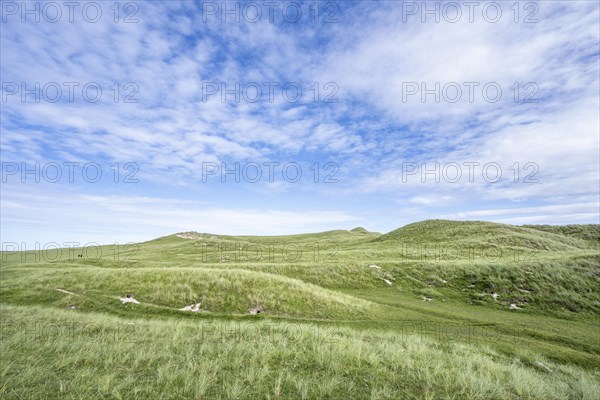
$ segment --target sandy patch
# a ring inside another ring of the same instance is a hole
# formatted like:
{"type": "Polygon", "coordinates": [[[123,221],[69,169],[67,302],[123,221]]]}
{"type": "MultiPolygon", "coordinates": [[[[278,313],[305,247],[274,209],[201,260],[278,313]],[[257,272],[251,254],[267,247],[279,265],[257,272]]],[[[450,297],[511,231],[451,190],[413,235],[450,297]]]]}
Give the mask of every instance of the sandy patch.
{"type": "Polygon", "coordinates": [[[135,299],[134,298],[132,295],[128,294],[125,297],[121,298],[119,298],[123,305],[124,304],[129,303],[136,304],[140,304],[140,302],[135,299]]]}
{"type": "Polygon", "coordinates": [[[201,303],[197,303],[195,304],[189,305],[179,309],[181,311],[185,311],[198,312],[200,311],[201,303]]]}
{"type": "Polygon", "coordinates": [[[548,367],[542,363],[538,361],[534,361],[533,364],[535,366],[538,368],[550,373],[554,372],[548,367]]]}
{"type": "Polygon", "coordinates": [[[202,239],[202,234],[200,234],[197,232],[182,232],[175,235],[180,238],[193,240],[196,239],[202,239]]]}
{"type": "Polygon", "coordinates": [[[250,314],[258,314],[264,312],[264,308],[262,306],[258,306],[256,307],[252,307],[248,310],[250,314]]]}
{"type": "Polygon", "coordinates": [[[57,288],[55,290],[59,291],[59,292],[71,295],[77,295],[74,293],[63,289],[57,288]]]}

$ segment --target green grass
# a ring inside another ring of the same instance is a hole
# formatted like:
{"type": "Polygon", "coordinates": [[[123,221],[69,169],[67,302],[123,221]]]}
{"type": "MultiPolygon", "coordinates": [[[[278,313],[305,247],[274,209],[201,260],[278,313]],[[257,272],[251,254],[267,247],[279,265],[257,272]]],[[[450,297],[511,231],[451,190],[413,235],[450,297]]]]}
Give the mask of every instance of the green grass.
{"type": "Polygon", "coordinates": [[[325,328],[302,324],[278,324],[259,321],[244,326],[230,321],[217,323],[174,320],[163,321],[140,319],[131,321],[101,314],[96,315],[37,307],[3,306],[2,312],[11,325],[5,325],[1,353],[10,361],[3,364],[1,398],[41,398],[40,389],[46,398],[79,398],[251,399],[262,398],[397,399],[448,398],[475,399],[596,399],[598,373],[537,358],[554,370],[551,374],[535,367],[530,360],[507,357],[489,347],[455,342],[439,342],[421,336],[371,331],[358,332],[348,328],[325,328]]]}
{"type": "Polygon", "coordinates": [[[185,238],[173,235],[134,245],[2,254],[0,273],[1,318],[0,399],[94,398],[253,399],[595,399],[600,397],[600,260],[598,253],[600,225],[517,227],[483,222],[456,222],[435,220],[412,224],[383,235],[360,228],[311,234],[266,237],[187,233],[185,238]],[[117,297],[132,292],[141,305],[121,304],[117,297]],[[202,312],[194,313],[177,310],[202,299],[202,312]],[[248,315],[248,307],[264,305],[264,314],[248,315]],[[535,366],[540,361],[554,372],[535,366]],[[60,293],[56,288],[71,291],[74,295],[60,293]],[[510,304],[517,304],[521,309],[509,310],[510,304]]]}
{"type": "Polygon", "coordinates": [[[104,302],[108,306],[120,307],[118,297],[133,290],[133,295],[147,306],[165,311],[175,311],[187,305],[202,301],[202,308],[213,313],[237,315],[246,314],[250,306],[262,305],[270,315],[283,316],[344,319],[366,314],[370,307],[370,302],[358,299],[297,280],[277,275],[240,269],[194,268],[154,268],[132,269],[86,268],[71,269],[66,267],[43,271],[33,268],[7,271],[4,275],[6,281],[0,290],[4,298],[12,303],[21,304],[33,299],[42,304],[65,306],[72,301],[93,310],[94,303],[104,302]],[[59,292],[55,289],[63,289],[77,294],[70,295],[59,292]]]}

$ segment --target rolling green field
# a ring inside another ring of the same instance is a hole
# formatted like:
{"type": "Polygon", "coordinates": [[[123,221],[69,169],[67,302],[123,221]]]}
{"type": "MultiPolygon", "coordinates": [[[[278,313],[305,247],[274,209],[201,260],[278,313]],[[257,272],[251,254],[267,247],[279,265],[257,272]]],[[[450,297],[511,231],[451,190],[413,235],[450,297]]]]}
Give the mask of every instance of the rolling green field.
{"type": "Polygon", "coordinates": [[[1,286],[0,399],[523,399],[600,399],[600,225],[542,226],[515,226],[491,223],[430,220],[405,226],[384,235],[360,228],[289,236],[226,236],[215,233],[185,232],[138,244],[2,253],[1,286]],[[129,293],[141,304],[120,302],[129,293]],[[262,313],[251,315],[250,307],[261,307],[262,313]],[[195,304],[197,311],[180,310],[195,304]]]}

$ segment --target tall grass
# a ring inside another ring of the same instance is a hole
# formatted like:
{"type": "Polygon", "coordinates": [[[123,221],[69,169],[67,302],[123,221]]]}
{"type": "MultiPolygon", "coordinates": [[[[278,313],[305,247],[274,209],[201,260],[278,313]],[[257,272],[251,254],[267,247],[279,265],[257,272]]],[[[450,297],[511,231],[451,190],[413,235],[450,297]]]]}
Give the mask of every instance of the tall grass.
{"type": "Polygon", "coordinates": [[[346,328],[326,328],[305,324],[285,325],[256,321],[239,328],[232,322],[222,321],[218,326],[208,326],[206,322],[127,320],[115,317],[33,307],[3,306],[2,362],[0,396],[4,399],[65,398],[70,399],[97,398],[224,399],[350,399],[409,399],[438,398],[483,399],[597,399],[599,373],[554,364],[542,359],[554,371],[550,373],[535,368],[528,360],[510,359],[488,348],[456,343],[440,344],[422,337],[405,336],[368,330],[361,332],[346,328]],[[76,327],[59,331],[57,327],[76,327]]]}
{"type": "Polygon", "coordinates": [[[48,269],[32,268],[23,270],[10,269],[4,272],[5,281],[0,291],[3,295],[4,301],[50,303],[58,304],[73,303],[84,309],[99,303],[120,306],[118,297],[132,292],[136,299],[146,306],[156,306],[175,310],[202,300],[202,310],[217,313],[246,314],[249,307],[260,305],[271,315],[317,318],[348,318],[363,315],[370,309],[370,302],[294,279],[268,273],[234,269],[184,268],[158,269],[154,268],[134,269],[84,268],[73,269],[65,268],[48,269]],[[56,288],[75,292],[76,296],[59,293],[56,288]]]}

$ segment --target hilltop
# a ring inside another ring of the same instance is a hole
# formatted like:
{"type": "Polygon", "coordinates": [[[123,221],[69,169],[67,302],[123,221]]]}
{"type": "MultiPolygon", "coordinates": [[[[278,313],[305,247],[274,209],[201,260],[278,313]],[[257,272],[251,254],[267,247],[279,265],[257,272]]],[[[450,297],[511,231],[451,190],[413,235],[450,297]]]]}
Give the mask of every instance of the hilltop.
{"type": "Polygon", "coordinates": [[[473,244],[482,246],[515,247],[520,247],[537,250],[560,251],[590,248],[590,243],[585,239],[592,239],[594,234],[598,235],[600,225],[579,225],[577,230],[570,228],[563,229],[540,226],[518,226],[480,221],[464,221],[429,220],[421,222],[410,224],[376,238],[377,241],[395,241],[429,243],[450,243],[473,244]]]}

